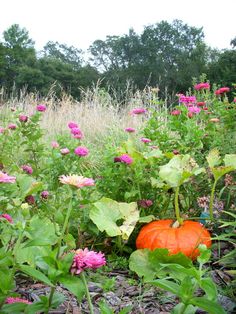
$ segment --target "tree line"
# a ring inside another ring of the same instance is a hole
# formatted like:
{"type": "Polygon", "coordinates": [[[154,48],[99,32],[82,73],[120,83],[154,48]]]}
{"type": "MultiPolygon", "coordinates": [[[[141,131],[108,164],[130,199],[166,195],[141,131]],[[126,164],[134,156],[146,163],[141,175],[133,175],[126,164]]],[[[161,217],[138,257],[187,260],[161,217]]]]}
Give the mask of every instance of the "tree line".
{"type": "Polygon", "coordinates": [[[47,42],[42,51],[37,52],[27,30],[15,23],[3,32],[3,39],[0,43],[0,84],[9,94],[13,88],[17,90],[24,88],[29,92],[37,92],[43,96],[47,94],[53,83],[58,96],[63,90],[79,100],[81,89],[89,88],[99,80],[102,87],[106,89],[110,88],[121,94],[127,86],[127,81],[133,89],[143,89],[147,86],[158,87],[161,92],[174,93],[187,90],[191,84],[193,76],[197,78],[204,72],[212,83],[229,86],[236,82],[236,36],[231,42],[231,49],[221,50],[214,49],[206,45],[202,28],[192,27],[177,19],[172,22],[162,21],[158,23],[144,27],[143,32],[139,35],[132,29],[122,36],[107,36],[105,40],[97,40],[92,43],[87,52],[89,60],[85,62],[84,57],[85,52],[72,46],[51,41],[47,42]]]}

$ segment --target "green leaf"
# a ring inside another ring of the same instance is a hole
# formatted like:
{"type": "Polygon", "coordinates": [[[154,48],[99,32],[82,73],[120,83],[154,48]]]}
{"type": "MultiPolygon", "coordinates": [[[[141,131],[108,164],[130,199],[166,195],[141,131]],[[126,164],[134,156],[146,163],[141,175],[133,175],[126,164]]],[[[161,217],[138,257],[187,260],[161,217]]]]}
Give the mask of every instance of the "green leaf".
{"type": "Polygon", "coordinates": [[[38,270],[35,269],[30,266],[26,265],[21,265],[19,268],[19,270],[41,282],[42,282],[52,287],[54,286],[52,282],[42,273],[38,270]]]}
{"type": "Polygon", "coordinates": [[[56,308],[55,309],[61,304],[65,301],[66,297],[61,293],[56,292],[53,294],[52,303],[52,308],[56,308]]]}
{"type": "Polygon", "coordinates": [[[164,279],[159,279],[152,281],[148,282],[148,283],[163,289],[172,293],[178,296],[180,292],[180,286],[177,284],[171,281],[164,279]]]}
{"type": "Polygon", "coordinates": [[[217,298],[217,290],[215,285],[211,278],[204,278],[202,279],[201,279],[200,283],[200,287],[204,290],[209,300],[216,300],[217,298]]]}
{"type": "MultiPolygon", "coordinates": [[[[1,267],[0,272],[0,279],[1,277],[0,284],[0,291],[1,292],[5,295],[9,293],[15,286],[14,275],[12,269],[7,267],[1,267]]],[[[0,296],[2,294],[0,293],[0,296]]]]}
{"type": "Polygon", "coordinates": [[[85,287],[81,279],[77,276],[68,275],[64,275],[59,278],[59,282],[66,288],[75,295],[78,300],[81,301],[85,293],[85,287]]]}
{"type": "Polygon", "coordinates": [[[160,166],[159,176],[160,176],[162,180],[166,182],[170,187],[177,187],[186,182],[187,182],[192,175],[197,175],[206,170],[202,169],[204,168],[199,168],[194,159],[191,158],[190,155],[177,155],[172,158],[166,165],[160,166]]]}
{"type": "Polygon", "coordinates": [[[174,314],[183,314],[181,313],[188,314],[194,314],[196,312],[197,308],[190,304],[186,306],[186,304],[182,303],[177,304],[172,310],[171,313],[174,314]]]}
{"type": "Polygon", "coordinates": [[[227,154],[226,156],[225,154],[224,160],[225,166],[234,168],[235,171],[236,169],[236,154],[227,154]]]}
{"type": "Polygon", "coordinates": [[[22,196],[21,196],[23,200],[26,196],[27,196],[42,190],[43,184],[44,183],[35,181],[35,179],[27,175],[23,174],[17,176],[17,182],[19,186],[22,196]]]}
{"type": "Polygon", "coordinates": [[[162,157],[163,155],[162,151],[158,149],[153,149],[153,150],[149,152],[145,152],[143,155],[145,159],[158,158],[162,157]]]}
{"type": "Polygon", "coordinates": [[[209,300],[204,297],[194,297],[196,298],[192,298],[190,301],[191,304],[195,305],[204,310],[208,313],[211,314],[227,314],[221,306],[216,302],[209,300]]]}
{"type": "Polygon", "coordinates": [[[105,231],[110,236],[116,236],[121,235],[124,240],[127,240],[132,232],[139,218],[139,212],[137,208],[137,204],[135,202],[129,203],[120,203],[108,198],[103,197],[100,201],[96,202],[91,210],[89,215],[91,219],[97,226],[100,231],[105,231]],[[123,224],[119,226],[115,223],[122,218],[123,220],[123,224]]]}
{"type": "Polygon", "coordinates": [[[214,168],[215,166],[219,165],[221,161],[220,159],[219,150],[215,148],[211,150],[206,158],[210,168],[214,168]]]}
{"type": "Polygon", "coordinates": [[[114,314],[114,312],[103,299],[102,301],[100,301],[98,302],[100,311],[101,311],[101,314],[114,314]]]}
{"type": "Polygon", "coordinates": [[[17,302],[16,303],[8,304],[3,305],[2,309],[0,313],[6,314],[10,313],[8,314],[18,314],[25,313],[24,311],[29,305],[25,303],[17,302]]]}
{"type": "Polygon", "coordinates": [[[192,297],[195,290],[195,286],[196,281],[193,277],[193,279],[189,276],[185,276],[181,283],[179,293],[180,298],[181,298],[184,303],[188,301],[188,299],[192,297]]]}
{"type": "Polygon", "coordinates": [[[138,221],[141,223],[148,223],[156,219],[157,218],[153,215],[147,215],[149,216],[140,217],[138,221]]]}
{"type": "Polygon", "coordinates": [[[220,166],[222,167],[212,168],[211,169],[211,170],[213,174],[215,180],[218,180],[219,179],[226,174],[234,170],[234,168],[230,166],[220,166]]]}

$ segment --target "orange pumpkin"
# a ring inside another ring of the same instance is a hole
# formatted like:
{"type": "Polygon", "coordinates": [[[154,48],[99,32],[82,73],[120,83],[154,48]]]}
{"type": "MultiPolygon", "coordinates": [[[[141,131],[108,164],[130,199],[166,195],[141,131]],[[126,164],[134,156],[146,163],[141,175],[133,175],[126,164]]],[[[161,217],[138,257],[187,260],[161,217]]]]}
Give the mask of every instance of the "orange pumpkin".
{"type": "Polygon", "coordinates": [[[208,247],[212,246],[211,245],[211,237],[209,232],[203,225],[198,222],[192,221],[184,221],[183,224],[176,228],[172,227],[174,221],[169,219],[165,220],[154,221],[144,226],[140,231],[136,240],[136,245],[138,249],[142,249],[147,248],[151,250],[158,248],[166,248],[169,250],[169,254],[176,254],[180,252],[184,254],[193,260],[195,260],[199,254],[199,250],[197,248],[200,244],[204,244],[208,247]]]}

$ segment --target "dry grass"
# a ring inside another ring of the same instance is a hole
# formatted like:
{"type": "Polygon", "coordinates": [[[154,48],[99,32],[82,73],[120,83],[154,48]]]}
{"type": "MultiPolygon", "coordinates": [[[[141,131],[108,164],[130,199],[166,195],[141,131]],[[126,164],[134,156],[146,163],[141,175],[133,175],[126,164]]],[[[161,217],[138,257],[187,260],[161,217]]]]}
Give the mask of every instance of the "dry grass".
{"type": "Polygon", "coordinates": [[[71,96],[65,95],[60,99],[54,96],[53,90],[43,99],[36,94],[28,94],[23,90],[18,98],[13,95],[7,101],[3,99],[3,91],[1,94],[0,103],[5,103],[0,107],[1,119],[1,124],[4,124],[4,120],[9,120],[9,109],[14,108],[29,115],[33,113],[37,104],[42,103],[47,104],[47,111],[42,115],[43,117],[41,124],[42,128],[46,130],[46,136],[47,140],[55,139],[57,134],[63,134],[68,131],[67,125],[69,121],[74,121],[78,123],[85,137],[85,142],[94,143],[105,141],[108,136],[122,136],[124,128],[132,127],[139,131],[143,126],[146,120],[143,116],[135,116],[128,114],[134,107],[149,107],[153,106],[153,93],[148,89],[142,92],[138,91],[133,95],[127,92],[126,103],[121,105],[116,99],[111,97],[108,93],[96,86],[92,90],[82,91],[82,97],[80,102],[74,100],[71,96]]]}

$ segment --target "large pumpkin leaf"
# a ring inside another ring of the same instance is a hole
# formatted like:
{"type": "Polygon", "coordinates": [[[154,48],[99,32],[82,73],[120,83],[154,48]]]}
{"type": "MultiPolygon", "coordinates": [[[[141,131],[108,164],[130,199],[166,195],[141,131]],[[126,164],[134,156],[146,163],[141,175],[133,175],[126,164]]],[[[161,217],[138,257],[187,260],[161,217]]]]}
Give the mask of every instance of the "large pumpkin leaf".
{"type": "Polygon", "coordinates": [[[233,167],[235,171],[236,169],[236,154],[226,154],[224,158],[224,162],[226,167],[233,167]]]}
{"type": "Polygon", "coordinates": [[[206,158],[210,168],[212,168],[220,164],[221,160],[220,159],[219,150],[215,148],[211,150],[206,158]]]}
{"type": "Polygon", "coordinates": [[[100,231],[105,231],[110,237],[121,235],[124,240],[127,240],[132,232],[136,224],[139,219],[139,212],[137,209],[137,205],[135,202],[131,203],[120,203],[108,198],[103,197],[100,201],[96,202],[91,210],[89,215],[91,219],[97,226],[100,231]],[[116,221],[122,220],[120,219],[124,220],[122,225],[118,225],[116,221]]]}
{"type": "Polygon", "coordinates": [[[185,182],[187,182],[192,175],[197,175],[204,171],[204,169],[199,167],[195,161],[195,160],[190,157],[190,155],[177,155],[172,158],[166,165],[160,166],[159,176],[160,176],[162,180],[166,182],[170,187],[177,187],[184,183],[185,182]]]}

